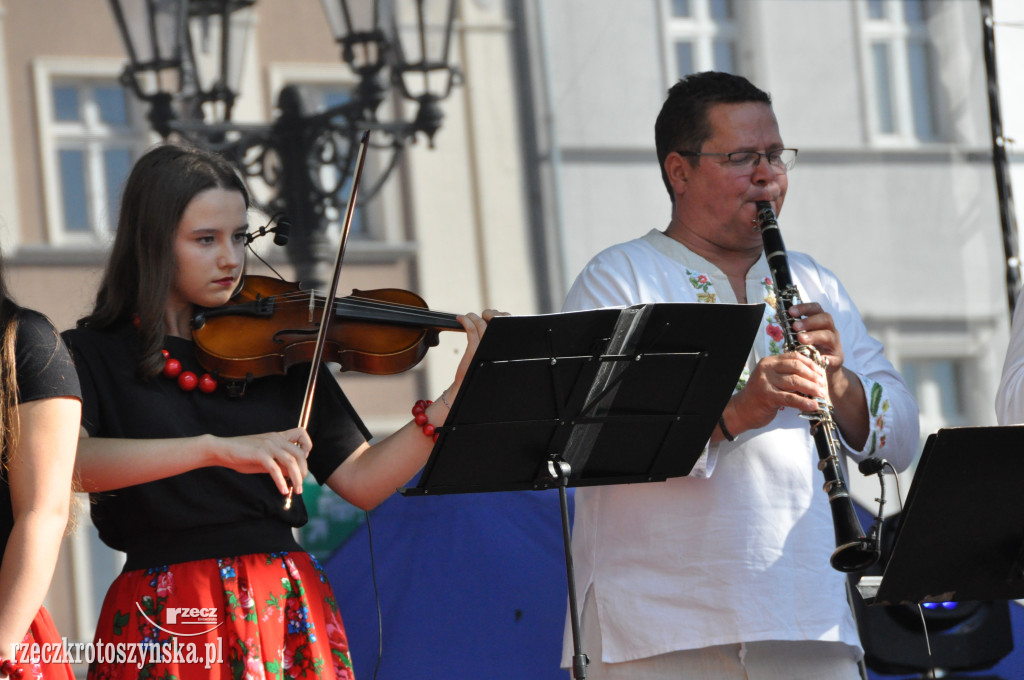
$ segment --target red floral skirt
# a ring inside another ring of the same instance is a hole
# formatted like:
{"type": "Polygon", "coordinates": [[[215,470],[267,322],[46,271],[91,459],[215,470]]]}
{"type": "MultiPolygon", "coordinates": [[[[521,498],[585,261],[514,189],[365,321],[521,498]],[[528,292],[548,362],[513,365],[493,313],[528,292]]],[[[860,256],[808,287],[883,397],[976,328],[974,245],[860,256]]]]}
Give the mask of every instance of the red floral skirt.
{"type": "Polygon", "coordinates": [[[62,639],[46,608],[40,608],[33,621],[28,632],[22,642],[22,652],[19,652],[15,665],[21,668],[23,672],[22,680],[74,680],[74,672],[69,664],[61,662],[48,662],[53,658],[63,658],[65,648],[62,639]],[[44,658],[48,663],[43,663],[44,658]]]}
{"type": "Polygon", "coordinates": [[[216,678],[247,679],[276,678],[281,680],[313,678],[347,680],[354,679],[347,639],[332,591],[322,568],[307,552],[286,552],[194,561],[126,572],[117,577],[107,593],[98,623],[88,678],[92,680],[149,678],[187,680],[216,678]]]}

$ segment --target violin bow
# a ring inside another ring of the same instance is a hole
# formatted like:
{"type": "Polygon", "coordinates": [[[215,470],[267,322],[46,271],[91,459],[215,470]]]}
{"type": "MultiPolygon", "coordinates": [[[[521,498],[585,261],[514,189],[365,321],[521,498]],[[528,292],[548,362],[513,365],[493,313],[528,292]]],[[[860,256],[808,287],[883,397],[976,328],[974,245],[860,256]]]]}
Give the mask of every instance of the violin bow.
{"type": "MultiPolygon", "coordinates": [[[[356,164],[342,228],[339,248],[336,257],[332,279],[327,291],[303,402],[297,427],[306,428],[308,424],[317,382],[317,377],[322,360],[322,356],[326,341],[328,327],[333,316],[328,310],[333,310],[336,298],[336,291],[340,278],[342,264],[356,204],[357,194],[369,141],[370,130],[366,129],[361,139],[357,156],[356,164]]],[[[284,502],[284,510],[290,509],[294,490],[290,487],[284,502]]]]}

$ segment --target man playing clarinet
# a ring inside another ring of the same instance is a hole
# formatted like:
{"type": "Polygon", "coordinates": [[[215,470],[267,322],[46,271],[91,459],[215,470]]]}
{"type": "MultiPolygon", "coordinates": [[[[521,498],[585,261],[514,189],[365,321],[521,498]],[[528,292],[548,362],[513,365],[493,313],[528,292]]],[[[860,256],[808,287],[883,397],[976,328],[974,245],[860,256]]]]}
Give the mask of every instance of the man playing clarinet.
{"type": "MultiPolygon", "coordinates": [[[[659,302],[766,303],[762,323],[737,386],[701,458],[689,476],[655,483],[577,489],[573,549],[582,622],[583,651],[589,655],[588,679],[856,680],[863,655],[847,597],[846,575],[829,566],[836,545],[828,495],[823,492],[818,450],[804,414],[828,406],[838,434],[837,447],[857,461],[876,456],[903,470],[916,454],[919,431],[917,405],[878,341],[869,336],[858,311],[836,276],[805,254],[790,251],[787,264],[802,301],[787,308],[794,343],[814,348],[814,353],[791,351],[775,308],[776,291],[758,227],[758,202],[780,214],[797,153],[783,143],[769,95],[740,76],[706,71],[686,77],[670,89],[655,125],[657,155],[673,207],[667,227],[602,251],[584,268],[567,296],[564,311],[659,302]]],[[[573,650],[568,637],[562,665],[568,665],[573,650]]]]}

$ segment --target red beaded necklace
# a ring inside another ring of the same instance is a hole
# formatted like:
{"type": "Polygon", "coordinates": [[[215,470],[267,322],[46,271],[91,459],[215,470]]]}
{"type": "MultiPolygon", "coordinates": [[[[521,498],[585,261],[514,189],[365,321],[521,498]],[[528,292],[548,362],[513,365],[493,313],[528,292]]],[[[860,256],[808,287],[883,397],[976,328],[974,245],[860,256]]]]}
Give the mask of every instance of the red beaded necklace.
{"type": "Polygon", "coordinates": [[[217,387],[217,381],[208,373],[203,373],[201,377],[191,371],[184,370],[180,361],[170,356],[168,350],[160,349],[165,361],[162,373],[165,377],[176,380],[181,390],[188,392],[198,388],[202,392],[209,394],[215,391],[217,387]]]}
{"type": "MultiPolygon", "coordinates": [[[[208,373],[203,373],[200,377],[193,371],[184,370],[180,361],[172,357],[167,349],[161,349],[161,353],[164,358],[162,373],[165,377],[175,380],[182,391],[189,392],[197,388],[202,392],[208,394],[213,393],[217,387],[217,381],[208,373]]],[[[132,317],[133,324],[137,329],[141,323],[139,317],[136,312],[132,317]]]]}

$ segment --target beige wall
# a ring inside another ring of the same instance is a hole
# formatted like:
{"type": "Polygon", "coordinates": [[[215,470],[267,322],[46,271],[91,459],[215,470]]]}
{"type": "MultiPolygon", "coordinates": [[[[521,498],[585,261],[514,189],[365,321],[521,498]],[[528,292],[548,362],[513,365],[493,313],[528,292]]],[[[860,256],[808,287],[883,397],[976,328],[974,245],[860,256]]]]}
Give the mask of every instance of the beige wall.
{"type": "Polygon", "coordinates": [[[44,57],[71,56],[78,58],[123,57],[122,47],[106,2],[102,0],[76,0],[70,3],[59,0],[34,0],[30,2],[7,0],[4,5],[4,39],[7,50],[5,55],[14,134],[15,181],[18,188],[20,216],[19,232],[22,243],[42,243],[46,241],[42,185],[42,170],[39,162],[33,65],[35,60],[44,57]]]}

